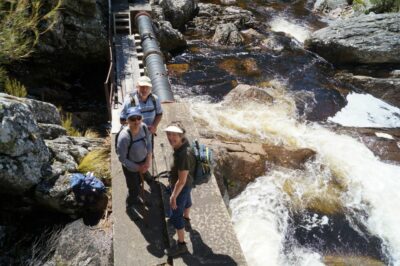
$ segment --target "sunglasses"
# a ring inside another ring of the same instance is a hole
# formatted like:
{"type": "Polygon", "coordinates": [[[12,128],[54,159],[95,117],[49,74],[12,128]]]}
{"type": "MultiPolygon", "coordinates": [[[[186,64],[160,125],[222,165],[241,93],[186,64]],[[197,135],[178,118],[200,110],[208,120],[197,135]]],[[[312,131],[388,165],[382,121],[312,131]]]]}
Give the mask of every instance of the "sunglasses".
{"type": "Polygon", "coordinates": [[[139,120],[139,121],[143,118],[140,116],[132,116],[128,118],[128,120],[133,122],[139,120]]]}

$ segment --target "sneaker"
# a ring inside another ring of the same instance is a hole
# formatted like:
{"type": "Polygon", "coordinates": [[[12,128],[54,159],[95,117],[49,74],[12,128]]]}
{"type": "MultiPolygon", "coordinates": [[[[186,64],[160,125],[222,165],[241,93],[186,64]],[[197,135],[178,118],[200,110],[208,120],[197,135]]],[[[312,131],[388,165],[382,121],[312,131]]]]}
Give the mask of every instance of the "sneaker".
{"type": "Polygon", "coordinates": [[[180,255],[184,254],[188,252],[188,248],[187,247],[186,242],[180,243],[178,241],[177,245],[173,246],[172,248],[166,249],[166,250],[165,254],[170,257],[176,257],[180,255]]]}

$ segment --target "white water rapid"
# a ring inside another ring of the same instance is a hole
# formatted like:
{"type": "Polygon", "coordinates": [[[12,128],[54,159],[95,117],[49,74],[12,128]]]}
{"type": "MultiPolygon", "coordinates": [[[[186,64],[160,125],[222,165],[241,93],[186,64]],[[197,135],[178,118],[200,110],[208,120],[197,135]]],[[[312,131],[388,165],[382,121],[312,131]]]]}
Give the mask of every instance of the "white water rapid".
{"type": "MultiPolygon", "coordinates": [[[[305,170],[293,170],[275,167],[250,185],[238,196],[231,200],[232,217],[238,237],[250,266],[263,265],[323,265],[322,256],[295,243],[291,245],[290,252],[283,250],[285,237],[291,234],[288,230],[289,210],[303,210],[309,202],[316,198],[330,200],[337,203],[350,221],[355,219],[366,227],[371,234],[377,236],[384,242],[384,251],[393,265],[400,265],[400,209],[398,205],[400,201],[400,167],[382,162],[363,144],[353,138],[330,131],[317,123],[299,122],[293,98],[281,85],[266,89],[274,99],[273,104],[263,104],[250,101],[243,105],[221,103],[213,104],[192,99],[192,108],[193,116],[204,124],[210,130],[237,138],[285,145],[292,148],[310,148],[317,152],[316,159],[306,164],[305,170]],[[333,189],[332,184],[340,184],[333,189]]],[[[330,220],[325,216],[315,216],[307,222],[307,228],[329,226],[330,220]]]]}

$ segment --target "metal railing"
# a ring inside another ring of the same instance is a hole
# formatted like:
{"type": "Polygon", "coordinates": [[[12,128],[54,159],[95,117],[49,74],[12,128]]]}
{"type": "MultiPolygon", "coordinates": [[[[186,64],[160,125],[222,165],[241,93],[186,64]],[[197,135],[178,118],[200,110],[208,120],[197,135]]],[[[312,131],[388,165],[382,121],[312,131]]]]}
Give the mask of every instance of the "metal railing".
{"type": "Polygon", "coordinates": [[[111,121],[112,117],[112,105],[114,98],[117,92],[115,82],[115,73],[114,68],[115,64],[114,62],[113,43],[112,20],[113,20],[112,15],[112,11],[111,0],[108,0],[108,14],[109,12],[108,31],[109,53],[109,68],[104,86],[105,94],[107,105],[108,113],[110,121],[111,121]]]}

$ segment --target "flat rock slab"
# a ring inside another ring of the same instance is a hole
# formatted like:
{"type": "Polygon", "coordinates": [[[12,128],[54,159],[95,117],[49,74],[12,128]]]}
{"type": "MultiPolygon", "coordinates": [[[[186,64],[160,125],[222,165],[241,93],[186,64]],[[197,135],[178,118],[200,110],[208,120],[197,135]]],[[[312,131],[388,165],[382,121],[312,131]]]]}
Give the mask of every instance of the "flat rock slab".
{"type": "MultiPolygon", "coordinates": [[[[242,251],[231,222],[231,218],[221,196],[215,177],[212,177],[209,183],[196,187],[192,192],[193,205],[191,212],[191,226],[186,228],[186,241],[188,245],[190,253],[179,258],[173,260],[174,265],[247,265],[242,251]]],[[[155,139],[155,149],[156,163],[158,172],[163,171],[170,167],[172,160],[172,151],[165,134],[162,130],[172,121],[180,121],[186,129],[189,141],[199,137],[190,113],[189,107],[184,103],[167,103],[162,105],[163,109],[163,118],[159,126],[158,136],[155,139]]],[[[174,235],[175,231],[171,224],[167,226],[170,237],[174,235]]],[[[167,185],[166,179],[159,180],[167,185]]],[[[164,196],[164,201],[168,201],[168,196],[164,196]]],[[[167,205],[168,202],[163,202],[167,205]]],[[[171,242],[175,241],[170,239],[171,242]]]]}
{"type": "Polygon", "coordinates": [[[400,63],[400,13],[388,13],[386,14],[372,14],[359,16],[345,20],[340,20],[327,27],[314,32],[310,38],[305,43],[306,48],[311,50],[317,53],[329,61],[335,63],[362,63],[369,64],[392,63],[400,63]]]}

